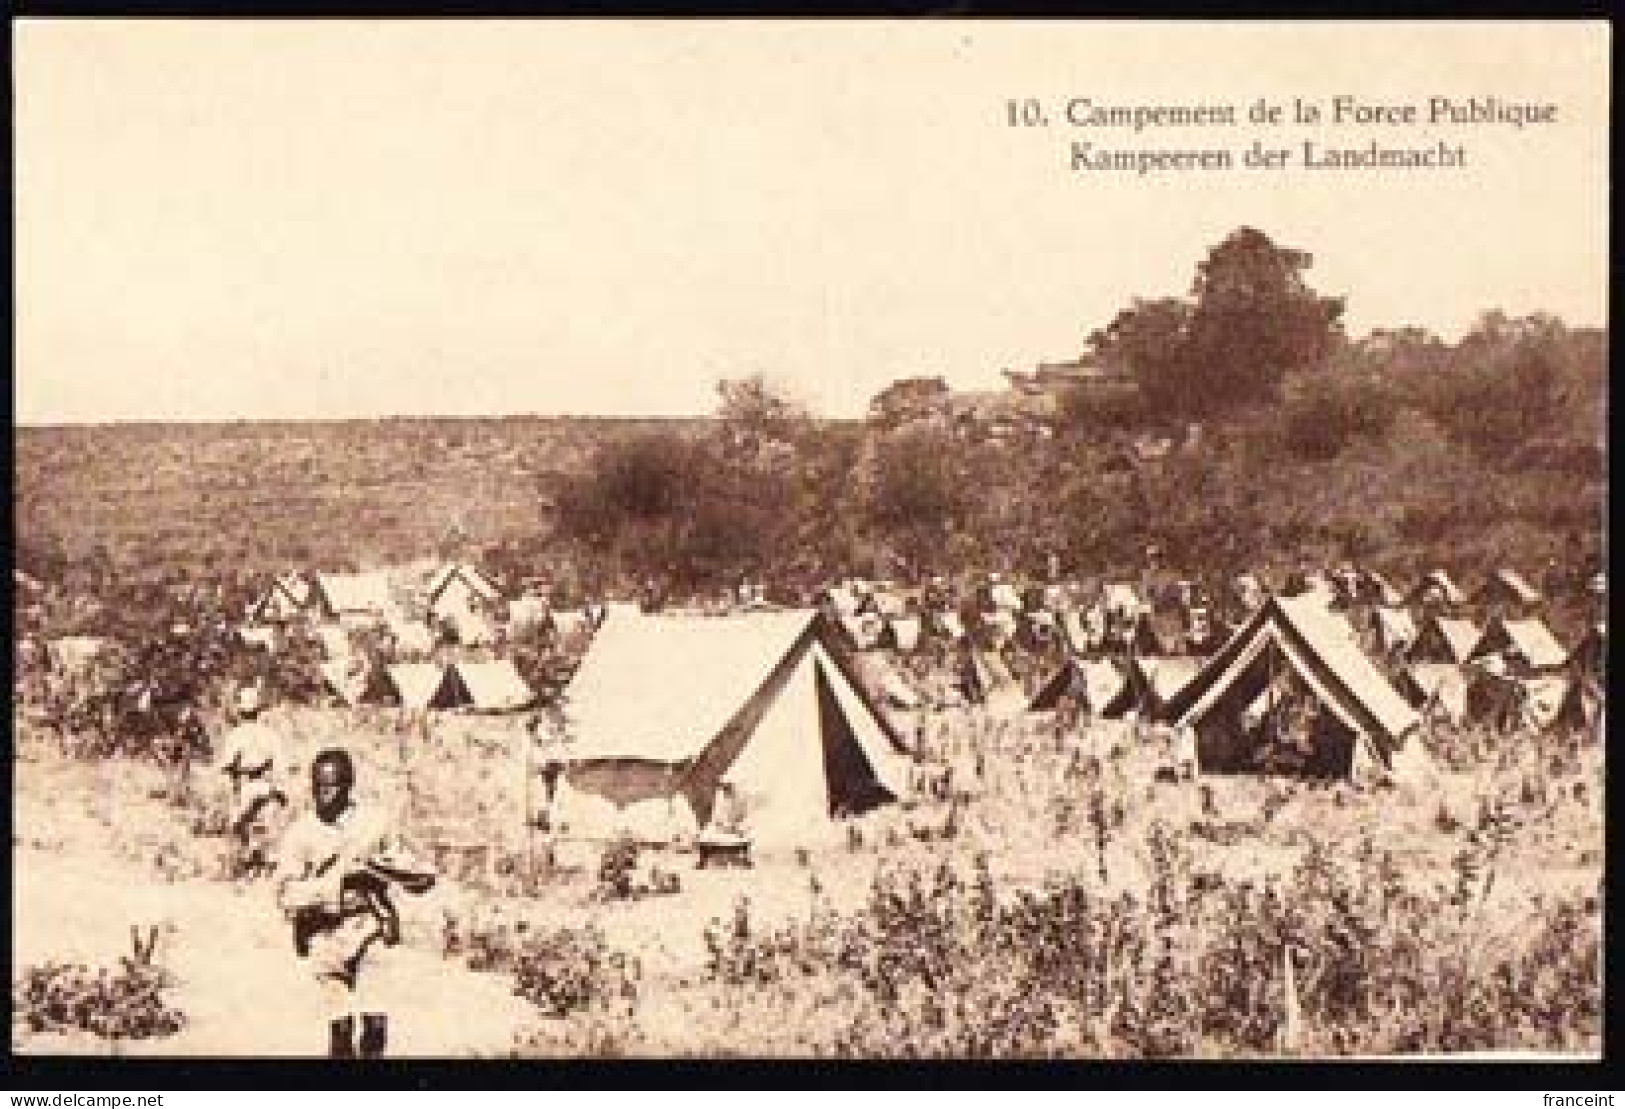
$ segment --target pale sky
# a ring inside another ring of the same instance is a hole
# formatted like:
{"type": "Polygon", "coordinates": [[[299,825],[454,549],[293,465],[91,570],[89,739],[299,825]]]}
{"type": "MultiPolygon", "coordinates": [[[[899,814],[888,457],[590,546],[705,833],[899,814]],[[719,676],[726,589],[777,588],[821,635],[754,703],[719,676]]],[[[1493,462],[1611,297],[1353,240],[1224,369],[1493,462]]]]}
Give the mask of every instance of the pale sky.
{"type": "Polygon", "coordinates": [[[1000,370],[1075,356],[1088,334],[1136,296],[1184,295],[1204,253],[1242,224],[1314,254],[1313,287],[1348,299],[1350,332],[1417,323],[1454,339],[1485,309],[1553,312],[1574,326],[1607,324],[1608,28],[1603,24],[714,23],[503,21],[213,23],[77,21],[15,23],[16,418],[19,423],[485,414],[690,414],[714,410],[716,380],[763,372],[825,415],[855,415],[891,379],[940,374],[958,388],[997,388],[1000,370]],[[1071,169],[1073,139],[1111,148],[1248,146],[1255,135],[1283,147],[1466,144],[1470,164],[1458,171],[1245,170],[1149,175],[1071,169]],[[1431,96],[1556,104],[1556,121],[1545,126],[1252,127],[1244,115],[1255,98],[1326,100],[1338,95],[1424,106],[1431,96]],[[1243,120],[1234,128],[1115,130],[1066,124],[1065,103],[1084,96],[1100,104],[1237,104],[1243,120]],[[1007,100],[1041,99],[1048,128],[1008,127],[1007,100]]]}

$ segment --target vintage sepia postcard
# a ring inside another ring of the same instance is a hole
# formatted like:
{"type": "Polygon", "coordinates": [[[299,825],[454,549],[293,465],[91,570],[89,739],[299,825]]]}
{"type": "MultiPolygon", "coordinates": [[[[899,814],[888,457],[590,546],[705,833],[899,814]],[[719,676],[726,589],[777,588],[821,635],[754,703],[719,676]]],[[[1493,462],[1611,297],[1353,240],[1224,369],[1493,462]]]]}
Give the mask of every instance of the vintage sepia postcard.
{"type": "Polygon", "coordinates": [[[1602,1053],[1610,33],[1605,22],[146,21],[25,19],[14,24],[15,472],[11,1051],[18,1056],[365,1059],[1597,1059],[1602,1053]]]}

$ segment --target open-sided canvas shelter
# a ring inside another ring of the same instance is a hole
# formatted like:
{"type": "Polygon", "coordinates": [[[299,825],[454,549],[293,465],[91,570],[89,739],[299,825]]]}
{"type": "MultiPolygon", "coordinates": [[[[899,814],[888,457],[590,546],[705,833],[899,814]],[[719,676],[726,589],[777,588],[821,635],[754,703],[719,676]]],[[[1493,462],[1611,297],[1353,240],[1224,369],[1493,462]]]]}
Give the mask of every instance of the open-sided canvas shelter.
{"type": "Polygon", "coordinates": [[[1346,621],[1315,598],[1271,598],[1167,705],[1167,715],[1177,726],[1195,729],[1198,761],[1202,773],[1280,771],[1318,777],[1347,777],[1374,767],[1396,772],[1420,755],[1419,716],[1360,650],[1346,621]]]}
{"type": "Polygon", "coordinates": [[[722,783],[731,783],[746,812],[746,830],[757,844],[798,847],[838,834],[837,818],[893,801],[907,785],[904,743],[863,689],[842,654],[836,631],[819,612],[801,611],[754,612],[724,617],[666,616],[606,624],[561,699],[568,741],[561,756],[577,813],[591,813],[591,820],[560,815],[571,835],[614,834],[606,825],[656,801],[690,809],[700,824],[709,820],[722,783]]]}

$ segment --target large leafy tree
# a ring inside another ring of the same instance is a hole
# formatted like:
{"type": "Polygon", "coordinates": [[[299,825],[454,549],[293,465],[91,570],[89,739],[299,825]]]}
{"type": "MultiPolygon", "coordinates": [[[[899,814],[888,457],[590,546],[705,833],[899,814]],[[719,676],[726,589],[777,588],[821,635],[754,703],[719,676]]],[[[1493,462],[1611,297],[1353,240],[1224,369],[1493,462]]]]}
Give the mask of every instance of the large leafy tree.
{"type": "Polygon", "coordinates": [[[1275,245],[1268,236],[1252,228],[1240,228],[1215,247],[1198,266],[1189,301],[1169,298],[1136,302],[1089,340],[1095,355],[1124,363],[1139,383],[1149,411],[1176,417],[1201,417],[1276,400],[1286,376],[1323,367],[1341,337],[1342,299],[1320,297],[1303,278],[1313,261],[1309,253],[1275,245]]]}

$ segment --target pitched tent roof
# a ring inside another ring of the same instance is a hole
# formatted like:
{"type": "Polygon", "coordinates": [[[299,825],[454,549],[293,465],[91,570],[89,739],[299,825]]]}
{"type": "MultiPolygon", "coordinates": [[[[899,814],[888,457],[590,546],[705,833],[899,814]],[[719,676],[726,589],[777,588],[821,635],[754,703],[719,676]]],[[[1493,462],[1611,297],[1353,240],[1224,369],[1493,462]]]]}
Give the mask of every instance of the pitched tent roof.
{"type": "Polygon", "coordinates": [[[1480,594],[1480,600],[1487,602],[1507,601],[1517,605],[1527,606],[1537,604],[1541,599],[1541,595],[1515,570],[1502,568],[1492,572],[1480,594]]]}
{"type": "Polygon", "coordinates": [[[906,652],[913,651],[918,647],[921,635],[921,621],[916,617],[894,617],[888,622],[893,643],[898,650],[906,652]]]}
{"type": "Polygon", "coordinates": [[[732,781],[746,803],[748,832],[758,843],[800,843],[829,834],[832,817],[894,800],[906,784],[906,768],[896,757],[907,748],[854,676],[826,619],[815,611],[756,611],[724,617],[664,616],[606,625],[564,694],[569,774],[577,789],[633,800],[659,789],[680,790],[702,822],[708,820],[721,782],[732,781]],[[634,766],[666,769],[639,775],[634,766]]]}
{"type": "Polygon", "coordinates": [[[1411,665],[1400,671],[1395,684],[1422,715],[1460,723],[1467,718],[1468,674],[1461,666],[1451,663],[1420,662],[1411,665]]]}
{"type": "Polygon", "coordinates": [[[388,629],[394,640],[396,651],[405,654],[426,654],[432,651],[435,645],[434,636],[427,624],[403,619],[396,619],[388,622],[388,629]]]}
{"type": "Polygon", "coordinates": [[[1417,639],[1417,629],[1409,612],[1401,608],[1376,607],[1372,613],[1373,629],[1379,648],[1385,652],[1401,652],[1407,650],[1417,639]]]}
{"type": "Polygon", "coordinates": [[[1363,750],[1384,766],[1395,769],[1396,755],[1409,733],[1421,723],[1417,714],[1358,648],[1347,622],[1316,598],[1271,598],[1167,705],[1167,712],[1177,725],[1194,727],[1198,738],[1198,760],[1204,770],[1250,769],[1262,742],[1244,726],[1245,710],[1284,673],[1311,692],[1322,711],[1317,715],[1313,772],[1347,775],[1353,773],[1363,750]]]}
{"type": "Polygon", "coordinates": [[[311,582],[300,574],[284,573],[276,576],[261,596],[255,602],[249,610],[249,622],[253,623],[292,618],[302,613],[312,597],[311,582]]]}
{"type": "Polygon", "coordinates": [[[454,583],[461,582],[468,592],[485,603],[492,604],[500,599],[500,591],[478,568],[462,563],[453,562],[446,564],[437,570],[429,582],[426,591],[427,604],[432,612],[447,591],[454,583]]]}
{"type": "Polygon", "coordinates": [[[1568,658],[1567,652],[1544,623],[1535,618],[1519,620],[1498,618],[1493,619],[1469,657],[1479,659],[1498,654],[1515,656],[1532,669],[1545,670],[1563,666],[1568,658]]]}
{"type": "Polygon", "coordinates": [[[318,625],[313,631],[325,659],[343,661],[352,654],[352,645],[348,634],[344,628],[330,624],[318,625]]]}
{"type": "Polygon", "coordinates": [[[388,577],[381,570],[360,573],[344,574],[317,573],[313,582],[312,599],[334,616],[349,614],[385,614],[395,606],[388,577]]]}
{"type": "Polygon", "coordinates": [[[1413,662],[1447,663],[1459,664],[1468,660],[1483,635],[1470,620],[1433,616],[1424,621],[1406,656],[1413,662]]]}
{"type": "Polygon", "coordinates": [[[1086,659],[1070,654],[1057,670],[1043,684],[1028,706],[1030,711],[1046,711],[1056,708],[1064,698],[1081,699],[1092,712],[1100,712],[1122,689],[1124,682],[1122,673],[1113,662],[1102,659],[1086,659]]]}
{"type": "Polygon", "coordinates": [[[536,696],[520,675],[510,659],[482,662],[459,662],[455,664],[456,677],[460,680],[468,695],[468,703],[475,711],[492,712],[518,711],[534,703],[536,696]]]}
{"type": "Polygon", "coordinates": [[[1201,668],[1200,662],[1192,658],[1175,656],[1134,656],[1129,658],[1120,689],[1099,710],[1103,716],[1117,718],[1132,710],[1152,720],[1164,720],[1170,700],[1192,680],[1201,668]]]}
{"type": "Polygon", "coordinates": [[[1465,596],[1446,572],[1441,569],[1435,569],[1427,573],[1412,590],[1409,599],[1413,601],[1419,600],[1430,590],[1436,590],[1442,597],[1445,603],[1450,606],[1459,606],[1465,602],[1465,596]]]}
{"type": "Polygon", "coordinates": [[[1361,589],[1362,599],[1386,608],[1400,608],[1404,603],[1404,597],[1382,573],[1368,569],[1361,572],[1361,589]]]}
{"type": "Polygon", "coordinates": [[[1127,615],[1138,615],[1146,606],[1133,586],[1127,583],[1115,582],[1104,585],[1100,600],[1102,607],[1109,612],[1115,612],[1127,615]]]}
{"type": "Polygon", "coordinates": [[[1061,617],[1061,627],[1068,649],[1073,653],[1082,654],[1098,646],[1100,639],[1098,631],[1092,632],[1090,626],[1093,620],[1092,614],[1074,610],[1063,613],[1061,617]]]}
{"type": "Polygon", "coordinates": [[[410,709],[446,709],[469,703],[469,695],[459,680],[455,668],[432,663],[404,663],[388,666],[386,674],[393,697],[402,707],[410,709]]]}

